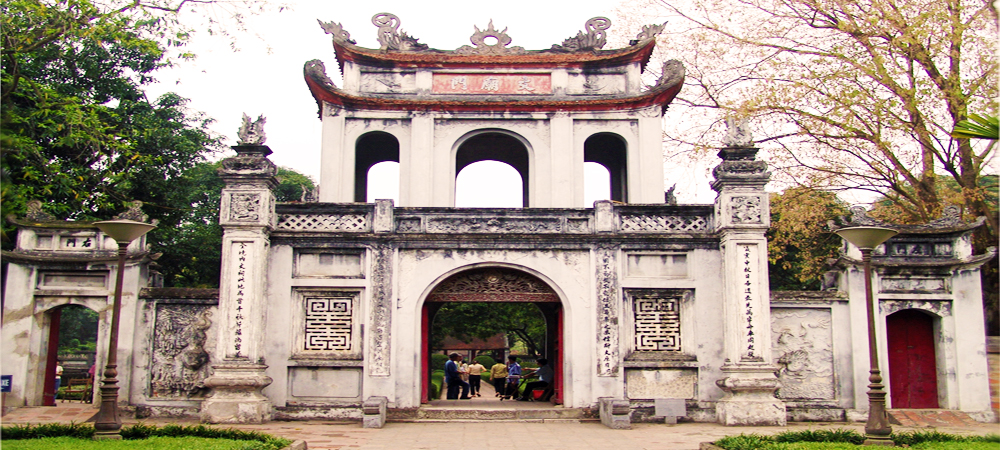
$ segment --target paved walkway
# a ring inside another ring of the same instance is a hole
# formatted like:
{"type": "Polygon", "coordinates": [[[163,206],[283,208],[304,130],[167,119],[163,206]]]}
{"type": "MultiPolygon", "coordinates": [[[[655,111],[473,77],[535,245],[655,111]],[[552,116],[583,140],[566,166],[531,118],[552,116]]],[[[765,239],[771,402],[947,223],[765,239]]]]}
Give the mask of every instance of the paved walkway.
{"type": "MultiPolygon", "coordinates": [[[[332,449],[387,450],[452,449],[461,446],[467,448],[507,450],[514,448],[587,450],[592,449],[648,449],[695,450],[703,442],[713,441],[723,436],[744,433],[771,434],[785,430],[850,428],[863,432],[863,423],[797,423],[784,427],[725,427],[717,424],[685,423],[674,425],[652,424],[634,424],[632,430],[612,430],[596,422],[506,422],[388,423],[383,429],[365,429],[357,422],[315,421],[275,422],[259,425],[238,425],[233,428],[255,430],[296,440],[306,440],[309,449],[319,450],[332,449]]],[[[69,422],[85,422],[97,411],[91,404],[60,403],[55,407],[33,407],[19,408],[1,417],[3,425],[30,423],[69,422]]],[[[975,424],[933,427],[939,431],[957,434],[975,434],[1000,433],[1000,424],[975,424]]],[[[194,420],[184,420],[156,418],[142,421],[149,424],[163,425],[168,423],[195,424],[194,420]]],[[[895,426],[896,431],[928,428],[895,426]]],[[[125,423],[134,423],[139,421],[126,418],[125,423]]]]}

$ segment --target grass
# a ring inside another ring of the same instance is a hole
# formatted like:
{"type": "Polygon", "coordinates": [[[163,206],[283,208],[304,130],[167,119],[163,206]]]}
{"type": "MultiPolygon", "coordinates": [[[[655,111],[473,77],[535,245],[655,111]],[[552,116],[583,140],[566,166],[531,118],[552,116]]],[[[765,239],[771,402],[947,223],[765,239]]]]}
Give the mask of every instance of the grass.
{"type": "Polygon", "coordinates": [[[4,448],[20,448],[39,449],[58,448],[75,449],[84,442],[93,442],[108,443],[109,446],[87,447],[104,449],[115,448],[154,448],[146,446],[163,438],[180,439],[205,439],[222,442],[220,447],[205,447],[185,441],[157,448],[173,450],[195,449],[278,450],[289,445],[293,441],[258,432],[233,429],[214,428],[203,425],[186,426],[170,425],[159,427],[139,423],[121,428],[122,441],[93,441],[89,439],[95,434],[92,424],[64,424],[18,425],[0,428],[0,437],[4,448]],[[51,439],[72,439],[72,445],[64,447],[55,447],[51,439]],[[132,446],[119,447],[117,442],[130,442],[132,446]]]}
{"type": "Polygon", "coordinates": [[[99,441],[70,437],[58,437],[18,440],[4,441],[3,446],[4,450],[131,450],[135,449],[152,450],[261,450],[269,448],[264,443],[257,441],[193,437],[154,437],[136,440],[105,440],[99,441]]]}
{"type": "MultiPolygon", "coordinates": [[[[836,429],[832,430],[819,430],[787,431],[770,436],[755,434],[743,434],[735,436],[728,436],[718,440],[715,444],[727,450],[852,450],[862,448],[860,444],[864,441],[864,436],[856,431],[845,429],[836,429]]],[[[925,450],[1000,450],[1000,435],[994,434],[983,436],[961,436],[931,431],[893,433],[891,437],[897,446],[925,450]]]]}

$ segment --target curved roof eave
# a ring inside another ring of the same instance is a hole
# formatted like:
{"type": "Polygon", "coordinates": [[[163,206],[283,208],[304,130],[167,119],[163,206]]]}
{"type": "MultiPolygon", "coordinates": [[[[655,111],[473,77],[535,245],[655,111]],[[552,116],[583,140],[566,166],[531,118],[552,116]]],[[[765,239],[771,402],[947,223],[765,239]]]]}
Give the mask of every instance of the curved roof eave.
{"type": "Polygon", "coordinates": [[[600,98],[583,100],[513,100],[495,101],[473,100],[445,100],[407,99],[358,96],[349,94],[337,88],[326,80],[318,79],[307,70],[305,76],[306,82],[321,111],[323,101],[350,110],[434,111],[449,112],[533,112],[634,110],[656,105],[661,106],[661,114],[676,96],[683,85],[684,77],[677,78],[666,84],[657,86],[639,95],[628,97],[600,98]]]}

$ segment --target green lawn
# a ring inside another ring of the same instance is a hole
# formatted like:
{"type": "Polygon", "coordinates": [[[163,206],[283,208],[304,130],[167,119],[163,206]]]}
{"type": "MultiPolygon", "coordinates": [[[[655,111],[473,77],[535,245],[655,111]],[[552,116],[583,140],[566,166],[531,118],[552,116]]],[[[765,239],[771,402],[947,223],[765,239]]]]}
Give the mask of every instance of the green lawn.
{"type": "Polygon", "coordinates": [[[254,441],[192,437],[151,437],[146,439],[128,440],[103,440],[99,441],[67,437],[14,440],[5,440],[2,445],[4,450],[154,450],[253,450],[265,448],[265,443],[254,441]]]}

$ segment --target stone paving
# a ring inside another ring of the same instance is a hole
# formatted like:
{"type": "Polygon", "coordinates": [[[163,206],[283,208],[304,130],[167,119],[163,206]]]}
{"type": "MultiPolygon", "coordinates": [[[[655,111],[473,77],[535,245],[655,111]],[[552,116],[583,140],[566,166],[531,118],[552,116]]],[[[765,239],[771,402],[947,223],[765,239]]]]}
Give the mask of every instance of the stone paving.
{"type": "MultiPolygon", "coordinates": [[[[557,449],[666,449],[689,450],[698,449],[701,442],[710,442],[723,436],[744,433],[771,434],[785,430],[824,429],[848,428],[863,432],[863,423],[795,423],[785,427],[725,427],[717,424],[685,423],[675,425],[653,424],[634,424],[632,430],[612,430],[595,421],[553,421],[519,422],[509,421],[388,423],[383,429],[364,429],[359,422],[316,421],[276,422],[258,425],[237,425],[233,428],[255,430],[295,440],[305,440],[309,449],[320,450],[333,449],[388,450],[451,449],[456,447],[486,449],[530,448],[534,450],[557,449]]],[[[58,422],[85,422],[97,411],[91,404],[60,403],[55,407],[31,407],[19,408],[1,417],[3,425],[58,422]]],[[[955,423],[933,427],[917,427],[895,426],[895,430],[933,429],[943,432],[958,434],[1000,433],[1000,425],[955,423]]],[[[149,424],[164,425],[169,423],[196,424],[195,420],[155,418],[142,421],[149,424]]],[[[139,422],[135,419],[124,418],[126,424],[139,422]]]]}

